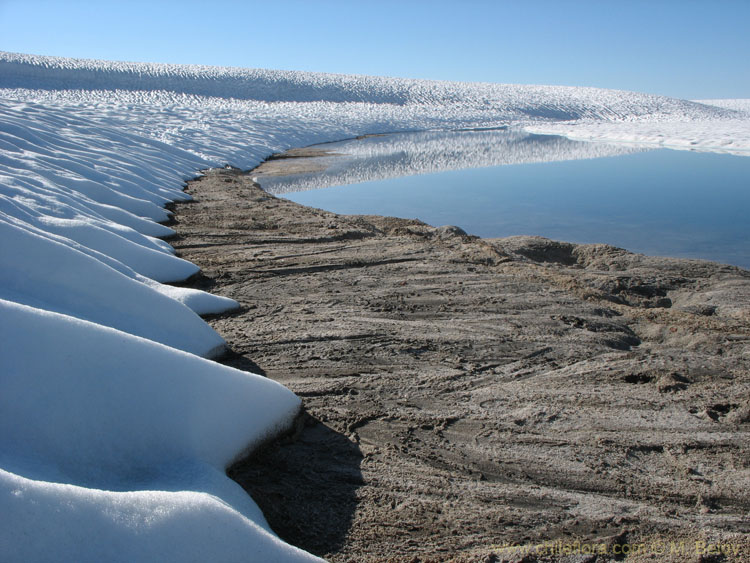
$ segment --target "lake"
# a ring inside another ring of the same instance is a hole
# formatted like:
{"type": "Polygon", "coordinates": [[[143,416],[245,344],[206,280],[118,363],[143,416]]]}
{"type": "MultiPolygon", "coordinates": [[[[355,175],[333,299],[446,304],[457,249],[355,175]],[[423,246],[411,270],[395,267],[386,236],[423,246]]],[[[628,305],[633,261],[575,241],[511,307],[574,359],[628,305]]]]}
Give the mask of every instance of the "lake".
{"type": "Polygon", "coordinates": [[[418,219],[436,226],[452,224],[481,237],[536,235],[577,243],[606,243],[644,254],[707,259],[750,268],[750,157],[665,149],[645,150],[635,146],[579,142],[553,136],[534,135],[512,130],[485,131],[425,132],[376,136],[316,146],[326,154],[308,160],[316,172],[258,179],[264,189],[297,202],[338,213],[388,215],[418,219]]]}

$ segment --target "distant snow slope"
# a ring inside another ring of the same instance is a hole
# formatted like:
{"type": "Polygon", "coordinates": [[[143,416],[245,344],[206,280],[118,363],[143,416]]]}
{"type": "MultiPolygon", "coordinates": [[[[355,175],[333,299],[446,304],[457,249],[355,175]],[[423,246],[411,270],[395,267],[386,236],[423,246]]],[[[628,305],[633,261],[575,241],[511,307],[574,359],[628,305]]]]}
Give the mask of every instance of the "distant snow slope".
{"type": "Polygon", "coordinates": [[[299,399],[278,384],[201,359],[221,352],[225,341],[197,316],[235,308],[232,300],[166,284],[193,276],[198,267],[179,259],[161,238],[171,235],[165,203],[189,198],[182,191],[183,181],[205,167],[229,164],[248,169],[272,153],[292,147],[380,132],[508,125],[590,139],[614,139],[741,152],[750,150],[750,120],[746,105],[693,102],[643,94],[588,88],[453,83],[275,71],[73,60],[0,53],[0,506],[0,556],[3,560],[158,561],[307,560],[311,556],[284,544],[270,532],[255,504],[224,473],[225,466],[243,451],[290,424],[299,408],[299,399]]]}
{"type": "Polygon", "coordinates": [[[578,87],[464,83],[271,70],[79,60],[4,53],[0,57],[1,86],[7,88],[29,88],[51,90],[90,90],[169,91],[188,95],[272,102],[325,102],[470,107],[488,115],[505,112],[508,116],[557,119],[604,118],[631,119],[635,116],[673,116],[679,114],[700,118],[732,115],[689,101],[638,93],[578,87]]]}
{"type": "Polygon", "coordinates": [[[604,142],[620,142],[647,147],[665,147],[675,149],[696,150],[727,153],[750,157],[750,139],[748,133],[749,117],[713,120],[676,119],[672,121],[658,121],[640,120],[631,122],[617,121],[586,120],[528,125],[525,129],[530,132],[540,134],[565,136],[572,140],[604,142]]]}
{"type": "Polygon", "coordinates": [[[699,103],[742,112],[746,114],[750,114],[750,99],[711,99],[707,100],[695,100],[699,103]]]}

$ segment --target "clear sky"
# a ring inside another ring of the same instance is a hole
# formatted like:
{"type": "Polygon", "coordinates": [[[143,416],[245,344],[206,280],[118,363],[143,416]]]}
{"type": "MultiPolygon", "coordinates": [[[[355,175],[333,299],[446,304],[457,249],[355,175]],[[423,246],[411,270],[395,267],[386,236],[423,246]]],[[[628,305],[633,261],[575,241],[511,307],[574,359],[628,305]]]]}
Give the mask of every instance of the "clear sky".
{"type": "Polygon", "coordinates": [[[201,64],[469,81],[594,86],[640,91],[693,99],[731,97],[750,98],[750,0],[394,0],[268,0],[256,1],[126,0],[0,0],[0,50],[37,54],[115,60],[201,64]]]}

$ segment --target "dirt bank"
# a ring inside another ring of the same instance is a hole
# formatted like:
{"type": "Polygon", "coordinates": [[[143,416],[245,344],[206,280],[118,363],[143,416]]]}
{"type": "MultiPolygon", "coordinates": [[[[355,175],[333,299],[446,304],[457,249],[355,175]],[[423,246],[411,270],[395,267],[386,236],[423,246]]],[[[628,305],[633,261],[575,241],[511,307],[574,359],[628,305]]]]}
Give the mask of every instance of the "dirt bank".
{"type": "Polygon", "coordinates": [[[483,241],[451,228],[434,228],[416,221],[370,216],[339,216],[266,195],[246,174],[218,169],[188,185],[195,202],[177,206],[177,252],[204,270],[193,285],[240,301],[241,312],[209,320],[235,351],[226,363],[277,379],[302,397],[308,414],[296,436],[276,443],[232,468],[230,474],[252,494],[281,538],[333,561],[548,560],[599,561],[622,558],[615,546],[645,545],[636,561],[740,560],[741,554],[701,553],[694,541],[716,540],[748,550],[750,492],[750,272],[701,261],[649,258],[604,245],[575,245],[527,237],[483,241]],[[582,548],[567,558],[563,548],[575,540],[608,552],[595,558],[582,548]],[[529,554],[504,547],[508,544],[549,546],[529,554]],[[658,552],[662,539],[676,542],[677,552],[658,552]]]}

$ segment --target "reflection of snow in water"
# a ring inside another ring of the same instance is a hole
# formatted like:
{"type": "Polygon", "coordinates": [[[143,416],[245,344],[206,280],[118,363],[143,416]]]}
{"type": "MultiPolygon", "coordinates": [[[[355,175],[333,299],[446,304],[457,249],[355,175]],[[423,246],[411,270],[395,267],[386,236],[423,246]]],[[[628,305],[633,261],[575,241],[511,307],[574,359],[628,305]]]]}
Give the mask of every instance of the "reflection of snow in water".
{"type": "Polygon", "coordinates": [[[344,185],[404,176],[462,169],[514,164],[586,159],[638,152],[638,149],[624,145],[614,145],[573,141],[562,137],[530,134],[520,130],[491,130],[487,131],[429,131],[369,137],[325,144],[316,147],[336,154],[305,159],[312,164],[325,170],[286,176],[266,176],[259,174],[257,179],[266,191],[276,194],[296,192],[338,185],[344,185]]]}
{"type": "MultiPolygon", "coordinates": [[[[488,153],[467,151],[446,166],[443,158],[455,154],[451,151],[441,152],[437,143],[433,154],[426,150],[415,155],[380,142],[376,147],[361,146],[339,160],[328,158],[332,165],[322,176],[293,176],[289,191],[303,184],[312,187],[328,184],[328,188],[285,192],[284,197],[301,204],[343,214],[367,214],[415,217],[431,225],[456,224],[471,234],[490,238],[524,234],[582,243],[606,243],[649,254],[709,259],[750,268],[750,252],[745,243],[750,234],[744,211],[750,207],[747,179],[750,175],[750,158],[700,152],[665,150],[638,151],[621,145],[573,142],[564,138],[517,134],[506,137],[504,145],[490,143],[488,153]],[[463,165],[484,161],[496,164],[471,168],[463,165]],[[420,173],[429,168],[444,168],[434,173],[420,173]],[[367,154],[384,154],[382,162],[367,154]],[[501,165],[509,162],[524,162],[523,166],[501,165]]],[[[305,164],[306,159],[296,159],[296,164],[305,164]]],[[[275,182],[283,182],[284,178],[270,178],[275,182]]]]}

